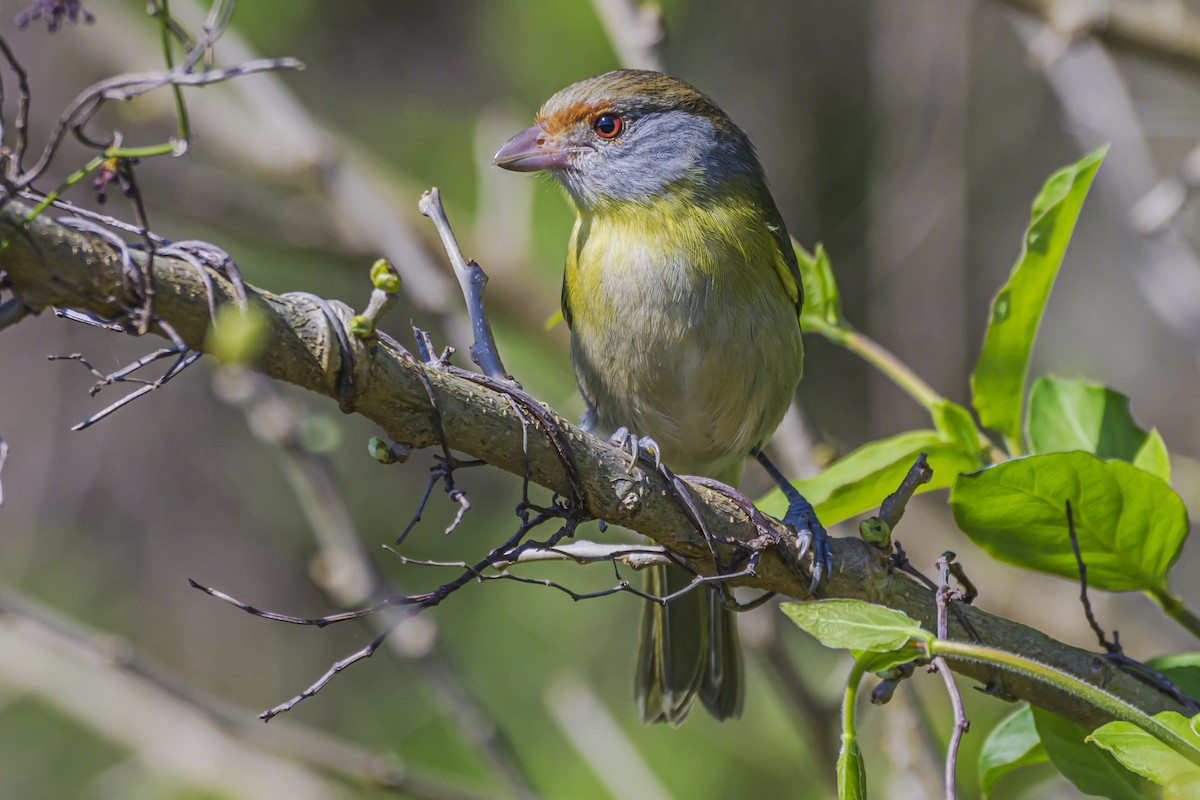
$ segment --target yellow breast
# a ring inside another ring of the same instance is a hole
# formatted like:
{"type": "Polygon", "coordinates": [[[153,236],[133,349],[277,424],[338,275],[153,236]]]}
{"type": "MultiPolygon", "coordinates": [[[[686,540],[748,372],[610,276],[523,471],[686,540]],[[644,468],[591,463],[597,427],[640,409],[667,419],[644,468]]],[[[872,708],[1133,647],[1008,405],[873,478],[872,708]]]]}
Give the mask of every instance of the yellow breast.
{"type": "Polygon", "coordinates": [[[721,202],[699,206],[684,200],[662,199],[649,204],[622,203],[580,215],[571,238],[564,285],[564,311],[572,328],[572,358],[584,397],[595,410],[596,433],[604,435],[621,426],[658,441],[666,463],[678,472],[703,474],[736,483],[743,459],[775,430],[793,395],[802,371],[802,349],[797,314],[798,286],[761,211],[751,203],[721,202]]]}

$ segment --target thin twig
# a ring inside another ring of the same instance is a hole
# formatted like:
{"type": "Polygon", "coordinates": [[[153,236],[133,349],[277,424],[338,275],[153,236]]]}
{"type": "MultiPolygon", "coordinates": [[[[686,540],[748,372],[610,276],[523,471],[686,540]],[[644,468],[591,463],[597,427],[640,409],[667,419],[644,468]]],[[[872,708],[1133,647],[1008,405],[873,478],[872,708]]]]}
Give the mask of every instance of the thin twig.
{"type": "Polygon", "coordinates": [[[1162,673],[1124,653],[1119,637],[1119,632],[1114,630],[1111,642],[1094,616],[1087,590],[1087,571],[1086,564],[1082,556],[1074,524],[1072,507],[1070,501],[1065,501],[1065,507],[1069,538],[1076,561],[1080,580],[1080,599],[1088,624],[1097,637],[1099,644],[1104,649],[1107,658],[1122,670],[1148,685],[1152,686],[1182,704],[1194,713],[1200,712],[1200,703],[1185,693],[1162,673]]]}
{"type": "Polygon", "coordinates": [[[934,474],[927,462],[927,453],[920,453],[917,459],[906,473],[899,487],[885,498],[880,507],[880,518],[892,531],[897,527],[905,511],[909,501],[920,486],[930,482],[934,474]]]}
{"type": "MultiPolygon", "coordinates": [[[[956,768],[959,748],[962,737],[969,729],[969,722],[966,717],[961,695],[948,665],[942,656],[936,656],[931,663],[941,675],[947,690],[952,706],[955,724],[948,744],[945,765],[945,800],[957,800],[956,780],[956,768]]],[[[950,573],[949,565],[954,557],[954,553],[946,552],[937,562],[940,578],[936,599],[937,611],[937,637],[946,640],[948,633],[948,610],[951,599],[951,590],[949,585],[950,573]]]]}
{"type": "Polygon", "coordinates": [[[660,546],[613,544],[606,544],[581,540],[567,544],[563,544],[550,548],[534,548],[523,550],[511,561],[497,561],[491,565],[497,569],[505,569],[514,564],[550,561],[569,561],[580,564],[587,564],[599,562],[618,562],[637,570],[653,565],[669,565],[677,563],[666,555],[665,549],[660,546]]]}
{"type": "Polygon", "coordinates": [[[260,59],[225,69],[216,69],[198,73],[183,72],[183,65],[167,72],[130,74],[118,76],[100,81],[82,92],[71,102],[52,128],[47,143],[35,164],[18,176],[13,176],[13,183],[19,188],[26,188],[44,173],[60,146],[69,129],[81,129],[108,100],[127,101],[166,86],[207,86],[242,76],[270,71],[303,69],[303,63],[293,58],[286,58],[260,59]]]}
{"type": "MultiPolygon", "coordinates": [[[[300,437],[301,421],[268,380],[243,370],[224,375],[224,381],[238,380],[250,382],[251,391],[228,391],[227,402],[236,403],[248,417],[269,406],[279,427],[270,442],[284,457],[288,479],[321,548],[325,579],[316,582],[334,600],[344,605],[361,604],[370,598],[401,594],[394,582],[368,557],[337,483],[329,459],[304,447],[300,437]]],[[[402,625],[386,641],[386,652],[397,661],[413,665],[456,726],[464,743],[490,764],[495,775],[518,797],[532,797],[532,783],[503,730],[503,723],[471,689],[439,641],[433,620],[425,620],[415,636],[405,636],[406,627],[402,625]]],[[[378,634],[391,627],[391,621],[375,615],[371,619],[378,634]]]]}
{"type": "Polygon", "coordinates": [[[1098,640],[1101,647],[1107,651],[1111,652],[1111,644],[1107,639],[1105,631],[1100,627],[1093,613],[1087,590],[1087,567],[1082,557],[1074,524],[1071,504],[1069,500],[1065,502],[1065,507],[1069,538],[1077,565],[1080,585],[1080,600],[1088,623],[1098,640]]]}
{"type": "Polygon", "coordinates": [[[419,211],[434,223],[449,259],[465,299],[474,339],[470,347],[471,359],[489,377],[497,380],[512,381],[511,377],[504,368],[484,307],[483,293],[487,283],[487,276],[478,263],[464,258],[451,228],[440,199],[440,192],[436,186],[422,194],[419,204],[419,211]]]}

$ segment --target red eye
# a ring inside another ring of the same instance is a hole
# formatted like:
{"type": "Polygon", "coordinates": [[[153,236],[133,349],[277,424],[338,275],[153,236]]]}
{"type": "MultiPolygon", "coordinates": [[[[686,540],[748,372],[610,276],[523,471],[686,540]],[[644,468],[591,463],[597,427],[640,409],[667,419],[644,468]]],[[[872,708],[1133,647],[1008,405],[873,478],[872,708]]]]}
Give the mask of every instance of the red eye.
{"type": "Polygon", "coordinates": [[[618,115],[610,113],[606,113],[599,116],[593,124],[593,128],[597,135],[605,139],[613,139],[620,135],[623,129],[623,123],[622,118],[618,115]]]}

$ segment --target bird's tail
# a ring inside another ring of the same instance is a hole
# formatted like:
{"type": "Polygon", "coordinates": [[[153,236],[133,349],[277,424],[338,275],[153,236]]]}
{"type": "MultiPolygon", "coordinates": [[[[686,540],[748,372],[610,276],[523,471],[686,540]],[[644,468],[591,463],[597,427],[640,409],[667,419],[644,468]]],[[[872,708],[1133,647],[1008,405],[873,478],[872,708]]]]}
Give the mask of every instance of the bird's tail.
{"type": "MultiPolygon", "coordinates": [[[[647,602],[644,607],[635,691],[643,723],[666,722],[677,725],[683,721],[697,696],[714,717],[721,720],[740,715],[743,706],[744,686],[742,655],[733,613],[725,607],[719,591],[709,587],[699,587],[665,604],[647,602]]],[[[666,596],[687,586],[694,577],[686,569],[673,565],[650,567],[647,571],[646,592],[657,597],[666,596]]]]}

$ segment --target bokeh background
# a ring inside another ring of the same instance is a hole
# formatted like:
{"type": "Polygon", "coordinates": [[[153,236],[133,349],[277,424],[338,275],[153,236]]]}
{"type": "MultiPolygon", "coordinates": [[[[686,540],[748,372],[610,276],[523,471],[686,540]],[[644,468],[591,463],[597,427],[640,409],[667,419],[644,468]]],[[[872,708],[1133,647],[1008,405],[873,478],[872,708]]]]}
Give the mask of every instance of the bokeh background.
{"type": "MultiPolygon", "coordinates": [[[[446,573],[401,563],[384,550],[412,516],[433,460],[426,451],[387,469],[368,458],[365,441],[379,431],[321,398],[221,372],[203,361],[163,389],[82,433],[69,428],[118,396],[119,386],[89,398],[90,376],[78,365],[45,357],[83,352],[100,371],[113,370],[152,345],[42,316],[3,332],[0,347],[0,435],[10,443],[0,518],[0,642],[0,798],[323,797],[396,796],[352,777],[398,766],[486,797],[795,798],[832,796],[835,706],[850,663],[786,627],[774,606],[741,617],[751,685],[743,719],[718,725],[698,711],[680,729],[639,725],[631,691],[639,602],[627,595],[579,603],[551,590],[505,582],[471,586],[397,634],[398,646],[350,668],[317,696],[267,727],[253,719],[375,636],[369,622],[311,630],[254,619],[189,588],[188,577],[274,610],[320,616],[362,599],[352,551],[331,529],[354,536],[375,571],[406,590],[435,586],[446,573]]],[[[1047,175],[1101,143],[1112,144],[1046,314],[1032,372],[1095,378],[1131,396],[1135,420],[1164,433],[1180,491],[1194,513],[1200,500],[1200,301],[1195,210],[1135,202],[1180,167],[1200,136],[1198,72],[1109,51],[1087,38],[1072,46],[999,0],[663,0],[665,67],[709,94],[752,135],[791,233],[830,252],[848,316],[953,400],[964,403],[991,296],[1016,257],[1030,202],[1047,175]]],[[[207,239],[229,251],[248,280],[273,291],[311,291],[361,306],[368,295],[367,267],[383,253],[417,273],[383,327],[406,341],[410,319],[465,353],[457,296],[431,226],[416,213],[420,191],[437,184],[466,251],[490,273],[489,306],[507,367],[535,394],[571,418],[580,414],[561,326],[550,331],[572,212],[551,182],[491,170],[488,157],[558,87],[621,64],[596,7],[586,0],[476,0],[468,2],[257,0],[240,4],[217,59],[295,55],[307,69],[188,92],[197,135],[186,158],[144,161],[138,173],[154,230],[172,239],[207,239]]],[[[137,0],[86,1],[96,24],[16,31],[20,2],[4,1],[0,30],[31,75],[35,144],[76,92],[103,76],[160,68],[158,30],[137,0]]],[[[777,449],[795,475],[869,440],[927,424],[919,408],[854,356],[811,338],[798,408],[777,449]]],[[[955,531],[942,493],[916,503],[898,534],[920,567],[953,548],[981,590],[981,606],[1093,648],[1072,584],[996,565],[955,531]]],[[[921,797],[938,791],[940,753],[951,723],[940,682],[920,674],[886,708],[863,708],[869,778],[882,797],[921,797]]],[[[459,475],[473,508],[451,537],[441,534],[455,510],[437,490],[405,553],[444,561],[477,557],[513,527],[520,482],[484,469],[459,475]]],[[[1101,621],[1139,658],[1194,646],[1142,596],[1094,596],[1101,621]]],[[[99,120],[137,143],[160,141],[172,131],[168,94],[106,110],[99,120]]],[[[976,751],[1005,704],[970,692],[961,794],[974,797],[976,751]]],[[[1073,790],[1042,767],[1003,779],[994,797],[1074,797],[1073,790]]],[[[612,584],[611,569],[553,566],[525,570],[587,590],[612,584]]],[[[1188,546],[1174,580],[1184,599],[1200,605],[1195,547],[1188,546]]],[[[50,188],[84,161],[68,147],[42,188],[50,188]]],[[[172,2],[183,19],[202,18],[192,2],[172,2]]],[[[105,209],[131,220],[118,193],[105,209]]],[[[70,198],[95,206],[84,184],[70,198]]]]}

